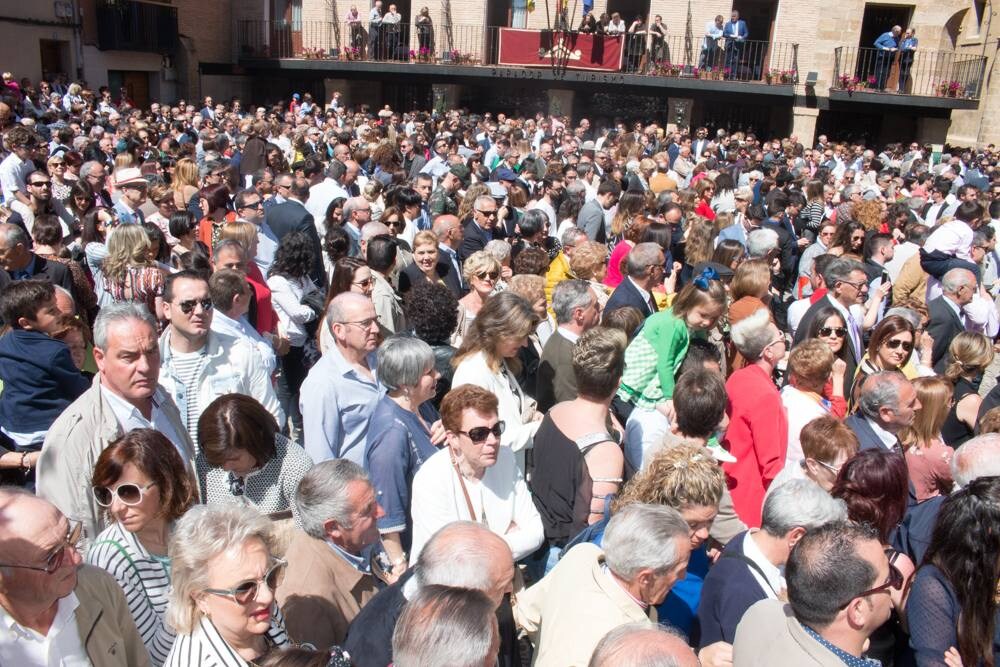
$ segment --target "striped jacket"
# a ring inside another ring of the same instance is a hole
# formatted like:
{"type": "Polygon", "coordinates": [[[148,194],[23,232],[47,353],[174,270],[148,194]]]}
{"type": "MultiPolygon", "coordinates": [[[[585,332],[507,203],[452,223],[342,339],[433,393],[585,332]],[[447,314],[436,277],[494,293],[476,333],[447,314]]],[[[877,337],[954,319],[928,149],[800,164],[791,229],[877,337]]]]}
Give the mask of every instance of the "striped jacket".
{"type": "MultiPolygon", "coordinates": [[[[240,656],[222,637],[210,619],[203,615],[192,633],[178,636],[165,663],[166,667],[249,667],[249,663],[240,656]]],[[[273,612],[271,625],[267,633],[268,644],[273,649],[279,649],[288,645],[289,641],[284,629],[284,620],[276,605],[272,608],[273,612]]]]}
{"type": "Polygon", "coordinates": [[[161,562],[151,556],[134,535],[115,522],[99,534],[90,546],[86,558],[87,562],[110,573],[122,588],[132,617],[155,666],[160,667],[164,662],[174,641],[175,633],[164,622],[170,584],[169,573],[161,562]]]}

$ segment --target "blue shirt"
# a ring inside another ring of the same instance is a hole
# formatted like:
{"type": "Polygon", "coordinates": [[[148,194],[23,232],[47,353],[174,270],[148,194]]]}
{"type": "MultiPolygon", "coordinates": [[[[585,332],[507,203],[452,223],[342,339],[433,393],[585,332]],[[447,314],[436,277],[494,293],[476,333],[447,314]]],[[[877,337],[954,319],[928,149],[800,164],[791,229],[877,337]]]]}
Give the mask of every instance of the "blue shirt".
{"type": "MultiPolygon", "coordinates": [[[[410,500],[413,477],[425,461],[439,451],[431,442],[429,434],[416,415],[400,406],[388,396],[383,396],[373,412],[367,437],[365,452],[365,468],[370,474],[372,486],[380,493],[379,501],[386,515],[378,520],[378,528],[382,533],[403,532],[404,549],[409,550],[410,500]]],[[[431,424],[439,418],[437,411],[429,401],[420,406],[420,413],[426,423],[431,424]]]]}
{"type": "Polygon", "coordinates": [[[260,269],[262,274],[266,276],[273,261],[279,244],[279,240],[273,231],[266,222],[262,220],[257,226],[257,237],[258,241],[257,252],[254,258],[254,261],[260,269]]]}
{"type": "Polygon", "coordinates": [[[879,36],[874,43],[874,47],[882,50],[897,48],[898,44],[896,37],[889,31],[879,36]]]}
{"type": "MultiPolygon", "coordinates": [[[[335,345],[328,349],[310,371],[301,388],[299,404],[303,419],[304,449],[316,463],[334,458],[345,458],[359,465],[364,466],[365,442],[371,416],[384,391],[379,383],[361,375],[343,356],[335,345]]],[[[376,367],[376,355],[372,351],[366,360],[374,375],[376,367]]]]}
{"type": "Polygon", "coordinates": [[[827,641],[821,636],[809,627],[803,624],[802,627],[808,634],[842,661],[846,665],[850,667],[881,667],[881,662],[877,660],[854,656],[827,641]]]}

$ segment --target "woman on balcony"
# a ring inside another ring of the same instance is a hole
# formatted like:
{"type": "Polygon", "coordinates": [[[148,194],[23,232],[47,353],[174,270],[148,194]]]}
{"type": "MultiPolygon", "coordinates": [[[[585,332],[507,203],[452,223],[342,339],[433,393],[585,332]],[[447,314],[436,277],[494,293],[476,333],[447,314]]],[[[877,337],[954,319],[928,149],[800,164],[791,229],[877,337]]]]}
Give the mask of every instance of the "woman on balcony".
{"type": "Polygon", "coordinates": [[[433,35],[433,22],[430,16],[428,7],[424,6],[419,11],[418,15],[415,20],[418,36],[418,47],[420,51],[430,54],[434,54],[433,35]]]}
{"type": "Polygon", "coordinates": [[[357,7],[352,5],[347,15],[346,20],[349,29],[350,41],[350,47],[360,52],[364,45],[365,40],[364,29],[357,7]]]}

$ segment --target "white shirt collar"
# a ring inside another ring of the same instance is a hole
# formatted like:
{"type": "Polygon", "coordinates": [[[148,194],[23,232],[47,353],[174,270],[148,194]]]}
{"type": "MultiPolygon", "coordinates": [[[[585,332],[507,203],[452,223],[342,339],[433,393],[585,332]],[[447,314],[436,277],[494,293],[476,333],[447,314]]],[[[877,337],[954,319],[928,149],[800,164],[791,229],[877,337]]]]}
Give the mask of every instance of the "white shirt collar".
{"type": "Polygon", "coordinates": [[[640,294],[643,297],[644,301],[648,303],[651,297],[651,293],[642,288],[629,276],[626,277],[626,278],[640,294]]]}
{"type": "Polygon", "coordinates": [[[873,431],[880,440],[885,445],[887,449],[893,449],[898,442],[897,436],[885,430],[877,423],[866,416],[866,420],[871,427],[873,431]]]}
{"type": "MultiPolygon", "coordinates": [[[[782,569],[770,562],[765,556],[751,536],[760,529],[751,529],[746,535],[743,541],[743,554],[761,568],[768,581],[762,581],[764,592],[772,599],[777,599],[777,594],[786,587],[782,569]]],[[[761,576],[750,567],[751,574],[759,581],[761,576]]]]}
{"type": "Polygon", "coordinates": [[[579,335],[567,329],[562,326],[557,327],[557,332],[570,342],[574,344],[578,341],[579,335]]]}

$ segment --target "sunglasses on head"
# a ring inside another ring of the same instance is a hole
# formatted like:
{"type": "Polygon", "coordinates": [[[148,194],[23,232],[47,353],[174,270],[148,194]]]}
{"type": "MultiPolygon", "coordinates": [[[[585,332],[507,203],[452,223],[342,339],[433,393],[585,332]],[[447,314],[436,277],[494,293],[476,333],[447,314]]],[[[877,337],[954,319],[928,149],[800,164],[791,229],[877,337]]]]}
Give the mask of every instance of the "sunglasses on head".
{"type": "Polygon", "coordinates": [[[491,433],[497,438],[500,438],[505,429],[505,422],[501,420],[496,423],[493,427],[476,427],[471,429],[467,432],[463,431],[459,431],[459,433],[468,436],[474,444],[481,444],[485,442],[491,433]]]}
{"type": "Polygon", "coordinates": [[[244,605],[248,604],[257,598],[259,591],[260,583],[266,585],[269,590],[274,592],[281,581],[286,561],[279,559],[275,559],[274,563],[264,574],[260,579],[243,582],[231,589],[217,589],[205,588],[203,592],[224,597],[229,597],[239,604],[244,605]]]}
{"type": "Polygon", "coordinates": [[[111,507],[115,496],[124,504],[128,506],[134,506],[139,504],[142,500],[145,491],[155,484],[155,482],[151,482],[143,487],[133,483],[123,483],[114,488],[106,487],[93,487],[92,491],[96,501],[102,507],[111,507]]]}
{"type": "Polygon", "coordinates": [[[828,337],[834,335],[839,338],[843,338],[847,333],[847,329],[844,327],[823,327],[819,329],[819,335],[822,337],[828,337]]]}
{"type": "Polygon", "coordinates": [[[213,304],[210,298],[205,298],[201,299],[193,299],[180,302],[178,305],[182,312],[186,315],[190,315],[199,304],[201,306],[203,311],[209,311],[213,309],[213,304]]]}
{"type": "Polygon", "coordinates": [[[890,349],[895,350],[902,346],[903,350],[907,352],[911,351],[913,346],[912,342],[897,340],[899,339],[891,339],[883,342],[884,345],[890,349]]]}

